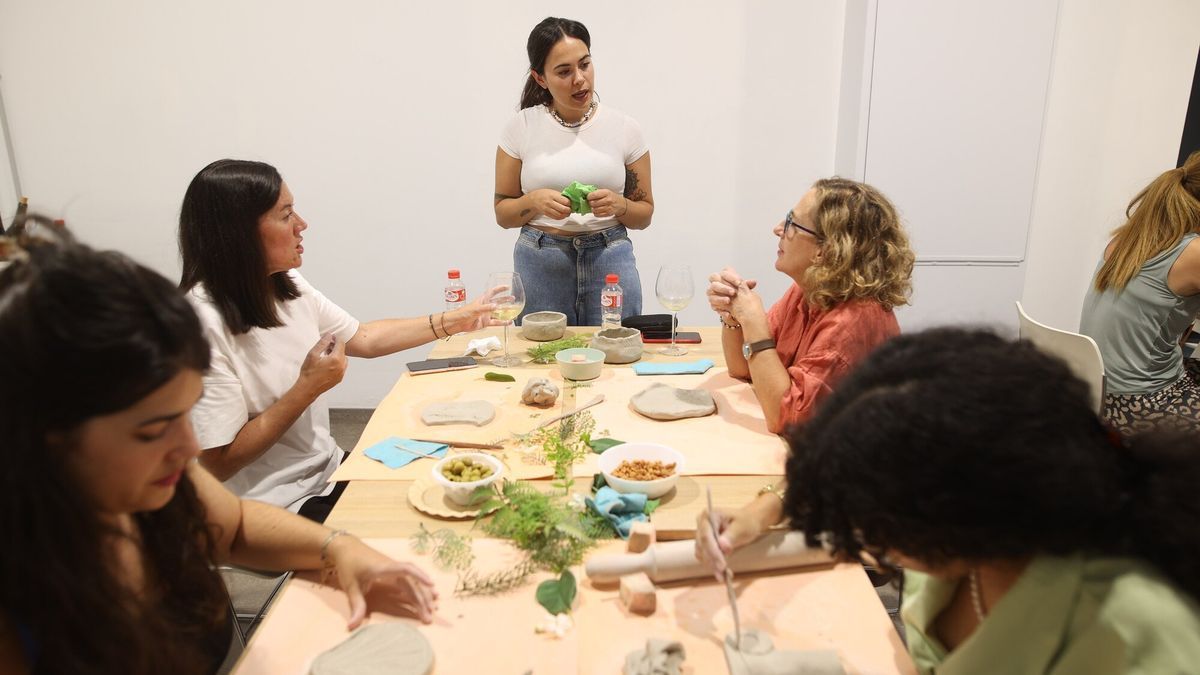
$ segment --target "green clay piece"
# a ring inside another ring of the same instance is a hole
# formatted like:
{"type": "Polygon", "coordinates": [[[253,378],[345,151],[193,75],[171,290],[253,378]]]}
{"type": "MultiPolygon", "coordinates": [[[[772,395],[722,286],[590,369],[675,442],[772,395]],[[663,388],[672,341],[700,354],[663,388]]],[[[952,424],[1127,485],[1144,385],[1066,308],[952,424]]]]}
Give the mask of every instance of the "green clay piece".
{"type": "Polygon", "coordinates": [[[562,194],[570,200],[572,211],[579,214],[586,214],[591,213],[591,208],[586,196],[597,189],[597,186],[584,184],[574,181],[570,185],[563,189],[562,194]]]}
{"type": "Polygon", "coordinates": [[[493,372],[487,372],[484,377],[486,381],[503,382],[515,382],[515,378],[511,375],[493,372]]]}

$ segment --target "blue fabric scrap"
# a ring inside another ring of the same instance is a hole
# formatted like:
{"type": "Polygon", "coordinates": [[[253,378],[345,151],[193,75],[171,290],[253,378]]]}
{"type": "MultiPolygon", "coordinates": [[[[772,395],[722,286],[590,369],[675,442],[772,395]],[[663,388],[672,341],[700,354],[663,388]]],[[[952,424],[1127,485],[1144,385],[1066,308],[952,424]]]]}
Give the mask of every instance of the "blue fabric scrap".
{"type": "Polygon", "coordinates": [[[686,362],[642,362],[636,363],[631,367],[639,375],[660,375],[683,374],[702,374],[714,366],[714,361],[710,359],[701,359],[696,361],[686,362]]]}
{"type": "Polygon", "coordinates": [[[402,450],[400,446],[423,453],[436,455],[439,459],[445,456],[449,446],[445,444],[431,443],[392,436],[385,439],[367,448],[364,452],[365,456],[378,461],[391,469],[398,469],[415,460],[423,458],[421,454],[415,454],[402,450]]]}
{"type": "Polygon", "coordinates": [[[613,524],[622,539],[628,539],[633,522],[643,522],[649,520],[644,511],[647,499],[647,495],[643,493],[619,493],[615,489],[606,486],[597,490],[594,498],[590,497],[585,498],[588,507],[608,520],[613,524]]]}

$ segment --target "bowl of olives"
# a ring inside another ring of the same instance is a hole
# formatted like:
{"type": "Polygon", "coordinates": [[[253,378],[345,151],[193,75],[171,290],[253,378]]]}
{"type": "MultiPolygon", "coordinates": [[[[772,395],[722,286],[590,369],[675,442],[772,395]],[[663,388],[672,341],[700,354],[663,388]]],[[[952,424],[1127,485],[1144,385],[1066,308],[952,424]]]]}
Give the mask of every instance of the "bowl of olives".
{"type": "Polygon", "coordinates": [[[485,453],[462,453],[448,456],[435,464],[432,469],[433,481],[445,490],[447,498],[461,506],[471,506],[474,502],[474,491],[481,487],[489,486],[503,474],[504,465],[499,460],[485,453]]]}

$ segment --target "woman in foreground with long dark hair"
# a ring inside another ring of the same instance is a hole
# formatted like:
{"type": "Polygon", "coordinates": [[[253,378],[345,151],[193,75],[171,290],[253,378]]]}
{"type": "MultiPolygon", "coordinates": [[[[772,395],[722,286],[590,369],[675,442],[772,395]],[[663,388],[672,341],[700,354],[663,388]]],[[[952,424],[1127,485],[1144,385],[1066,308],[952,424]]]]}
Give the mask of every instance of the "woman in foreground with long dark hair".
{"type": "Polygon", "coordinates": [[[387,607],[430,620],[437,600],[429,580],[418,568],[391,560],[352,537],[265,504],[237,499],[194,461],[199,452],[187,412],[201,395],[201,378],[211,356],[197,317],[181,293],[168,280],[116,253],[101,253],[48,232],[48,237],[0,238],[0,257],[10,261],[0,272],[0,527],[8,549],[1,557],[0,672],[188,674],[214,672],[226,654],[230,633],[226,593],[213,564],[230,562],[260,569],[324,569],[349,594],[351,628],[362,621],[368,609],[364,594],[373,588],[391,599],[387,607]]]}
{"type": "MultiPolygon", "coordinates": [[[[1087,386],[1062,363],[1025,342],[1010,342],[987,332],[941,329],[892,339],[859,366],[824,403],[811,421],[791,434],[784,511],[792,526],[844,556],[900,564],[905,570],[904,618],[909,650],[921,672],[956,673],[1000,672],[1061,673],[1192,672],[1200,661],[1200,540],[1195,536],[1200,507],[1194,492],[1200,481],[1200,454],[1196,437],[1121,439],[1090,408],[1087,386]]],[[[723,556],[708,529],[698,533],[698,553],[720,570],[723,556]]]]}

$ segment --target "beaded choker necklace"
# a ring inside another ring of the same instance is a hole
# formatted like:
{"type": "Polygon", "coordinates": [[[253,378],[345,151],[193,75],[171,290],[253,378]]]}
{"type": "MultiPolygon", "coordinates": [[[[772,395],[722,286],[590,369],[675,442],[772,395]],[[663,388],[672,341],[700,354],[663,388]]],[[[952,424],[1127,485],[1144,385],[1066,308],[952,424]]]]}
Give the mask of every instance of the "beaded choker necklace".
{"type": "Polygon", "coordinates": [[[552,107],[548,106],[550,113],[554,120],[558,122],[561,126],[568,128],[576,128],[581,126],[587,122],[594,114],[598,105],[598,103],[593,93],[592,101],[588,109],[578,122],[568,122],[564,121],[557,111],[552,107]]]}
{"type": "Polygon", "coordinates": [[[970,594],[973,607],[977,620],[982,624],[987,615],[982,602],[977,570],[973,569],[968,572],[970,594]]]}

